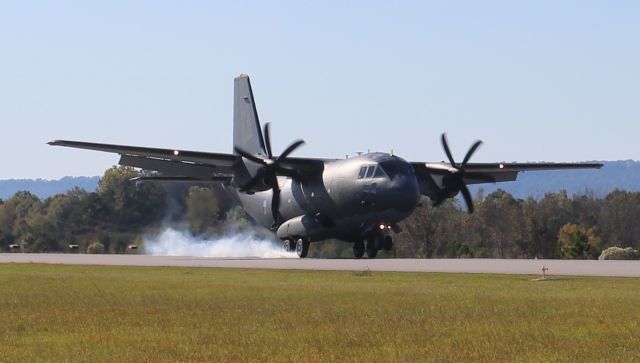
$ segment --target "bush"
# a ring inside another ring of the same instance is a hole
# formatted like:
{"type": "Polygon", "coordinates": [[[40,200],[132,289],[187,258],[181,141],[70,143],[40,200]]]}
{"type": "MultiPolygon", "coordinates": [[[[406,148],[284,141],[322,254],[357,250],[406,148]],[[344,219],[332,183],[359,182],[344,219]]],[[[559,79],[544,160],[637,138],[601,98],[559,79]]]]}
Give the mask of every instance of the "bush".
{"type": "Polygon", "coordinates": [[[604,250],[599,257],[599,260],[633,260],[640,259],[640,255],[638,251],[639,250],[635,250],[631,247],[624,248],[616,247],[611,247],[604,250]]]}
{"type": "Polygon", "coordinates": [[[448,242],[447,246],[446,255],[447,258],[453,258],[468,257],[472,255],[471,251],[468,245],[457,242],[448,242]]]}
{"type": "Polygon", "coordinates": [[[87,253],[92,254],[103,254],[105,250],[105,248],[103,244],[99,242],[92,242],[87,248],[87,253]]]}

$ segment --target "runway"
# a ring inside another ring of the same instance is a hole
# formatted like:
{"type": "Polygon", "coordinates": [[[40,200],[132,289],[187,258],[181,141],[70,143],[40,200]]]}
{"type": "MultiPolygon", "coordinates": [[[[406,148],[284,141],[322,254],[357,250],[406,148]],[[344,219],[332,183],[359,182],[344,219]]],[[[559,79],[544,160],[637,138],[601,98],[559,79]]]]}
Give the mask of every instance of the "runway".
{"type": "Polygon", "coordinates": [[[54,254],[2,253],[0,257],[0,263],[35,263],[81,265],[154,266],[221,268],[284,269],[315,270],[360,271],[433,272],[460,273],[484,273],[540,275],[543,264],[551,275],[640,277],[640,261],[557,260],[493,259],[343,259],[280,258],[276,259],[252,258],[212,258],[138,255],[124,255],[54,254]]]}

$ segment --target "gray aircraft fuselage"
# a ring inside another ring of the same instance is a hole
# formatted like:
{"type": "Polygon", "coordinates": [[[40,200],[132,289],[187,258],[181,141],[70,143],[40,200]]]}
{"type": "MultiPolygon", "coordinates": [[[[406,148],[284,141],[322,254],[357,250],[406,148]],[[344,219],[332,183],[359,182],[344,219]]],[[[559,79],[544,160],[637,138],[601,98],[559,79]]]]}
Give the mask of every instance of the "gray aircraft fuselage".
{"type": "MultiPolygon", "coordinates": [[[[326,162],[320,176],[303,182],[284,177],[278,177],[278,183],[281,189],[280,215],[285,222],[276,230],[279,238],[307,237],[310,241],[318,241],[330,238],[336,238],[351,242],[360,241],[369,233],[381,233],[376,229],[388,229],[409,216],[416,208],[420,199],[420,188],[411,165],[399,157],[383,153],[370,153],[346,159],[326,162]]],[[[271,226],[274,220],[271,211],[272,191],[268,190],[251,194],[237,193],[240,202],[249,215],[266,228],[271,226]]]]}

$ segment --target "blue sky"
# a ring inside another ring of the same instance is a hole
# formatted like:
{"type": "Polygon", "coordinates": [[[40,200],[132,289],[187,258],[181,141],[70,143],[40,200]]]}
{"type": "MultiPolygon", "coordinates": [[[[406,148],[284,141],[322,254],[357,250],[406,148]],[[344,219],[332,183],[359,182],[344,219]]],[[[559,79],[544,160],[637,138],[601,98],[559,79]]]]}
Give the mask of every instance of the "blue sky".
{"type": "Polygon", "coordinates": [[[390,151],[413,161],[439,161],[444,159],[438,136],[445,131],[459,160],[473,141],[480,138],[485,142],[473,161],[564,161],[640,159],[640,3],[635,1],[448,1],[224,2],[200,1],[16,1],[0,3],[0,135],[0,178],[58,178],[65,175],[99,175],[118,160],[116,155],[47,146],[49,139],[67,139],[220,152],[231,152],[233,78],[241,73],[250,74],[261,120],[272,122],[274,150],[282,150],[296,137],[308,141],[295,155],[334,158],[361,151],[390,151]]]}

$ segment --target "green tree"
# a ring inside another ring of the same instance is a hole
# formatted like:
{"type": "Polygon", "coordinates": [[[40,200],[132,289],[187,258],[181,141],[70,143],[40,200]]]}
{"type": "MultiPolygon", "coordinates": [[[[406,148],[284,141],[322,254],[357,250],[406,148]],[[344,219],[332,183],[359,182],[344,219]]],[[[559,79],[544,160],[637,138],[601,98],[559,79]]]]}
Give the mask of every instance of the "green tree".
{"type": "Polygon", "coordinates": [[[198,186],[194,186],[189,189],[189,194],[186,201],[186,216],[190,226],[192,233],[197,234],[205,233],[214,223],[218,218],[219,209],[217,200],[214,191],[210,188],[198,186]]]}
{"type": "Polygon", "coordinates": [[[109,211],[109,221],[113,230],[128,231],[139,228],[152,222],[157,221],[163,216],[165,208],[165,194],[162,188],[156,183],[137,183],[130,180],[141,175],[132,168],[125,166],[114,166],[106,171],[99,184],[98,193],[108,207],[109,211]]]}
{"type": "Polygon", "coordinates": [[[514,257],[521,256],[523,247],[522,228],[521,228],[524,223],[524,218],[522,212],[521,201],[517,200],[510,194],[502,189],[498,189],[479,202],[477,214],[482,223],[474,226],[478,231],[482,233],[482,238],[485,242],[484,243],[489,249],[491,257],[514,257]]]}
{"type": "Polygon", "coordinates": [[[571,203],[565,190],[555,193],[548,193],[538,202],[532,214],[527,217],[534,219],[527,222],[535,226],[533,241],[536,245],[535,249],[537,252],[538,257],[548,258],[561,257],[557,242],[558,233],[561,227],[571,221],[571,203]]]}
{"type": "Polygon", "coordinates": [[[459,207],[454,199],[450,199],[443,202],[439,207],[433,207],[430,202],[426,202],[422,208],[418,208],[408,219],[402,222],[401,226],[402,232],[394,238],[397,250],[395,256],[406,257],[443,257],[447,255],[449,243],[459,242],[461,231],[465,222],[465,213],[459,207]]]}
{"type": "Polygon", "coordinates": [[[243,229],[247,227],[249,223],[249,217],[241,206],[236,206],[231,208],[227,214],[226,221],[230,224],[232,228],[237,229],[243,229]]]}
{"type": "Polygon", "coordinates": [[[25,219],[27,227],[27,232],[21,234],[24,235],[28,235],[32,238],[28,247],[28,251],[39,252],[48,252],[59,251],[56,226],[47,218],[46,211],[46,207],[42,204],[37,204],[32,207],[25,219]]]}
{"type": "Polygon", "coordinates": [[[15,207],[10,205],[9,203],[4,203],[0,205],[0,243],[4,246],[8,244],[14,240],[13,227],[14,222],[15,218],[15,207]]]}
{"type": "Polygon", "coordinates": [[[636,249],[640,249],[640,223],[636,222],[640,219],[640,192],[631,192],[620,190],[615,190],[608,194],[605,199],[601,202],[602,206],[598,224],[598,228],[601,233],[606,246],[611,246],[616,245],[622,247],[632,247],[636,249]]]}
{"type": "Polygon", "coordinates": [[[28,222],[35,217],[37,213],[41,211],[42,203],[39,198],[27,191],[21,191],[16,193],[2,205],[0,205],[0,238],[4,244],[8,243],[17,242],[24,244],[26,249],[30,250],[33,239],[31,233],[33,226],[28,222]]]}
{"type": "Polygon", "coordinates": [[[598,248],[600,240],[596,234],[594,229],[583,226],[569,223],[563,226],[558,233],[558,242],[562,257],[569,259],[580,259],[597,258],[600,252],[599,248],[598,248]]]}

